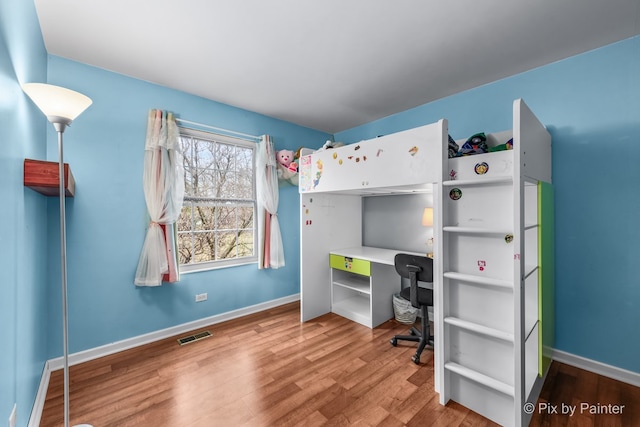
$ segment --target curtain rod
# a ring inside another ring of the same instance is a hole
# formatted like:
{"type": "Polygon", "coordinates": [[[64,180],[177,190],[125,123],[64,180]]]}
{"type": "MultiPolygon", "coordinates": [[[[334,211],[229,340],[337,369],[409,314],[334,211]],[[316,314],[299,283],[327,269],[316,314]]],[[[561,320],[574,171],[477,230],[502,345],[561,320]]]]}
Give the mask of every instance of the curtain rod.
{"type": "Polygon", "coordinates": [[[199,123],[178,118],[174,119],[179,122],[205,128],[224,132],[226,133],[244,137],[257,140],[259,140],[262,138],[259,136],[251,135],[230,130],[199,123]]]}

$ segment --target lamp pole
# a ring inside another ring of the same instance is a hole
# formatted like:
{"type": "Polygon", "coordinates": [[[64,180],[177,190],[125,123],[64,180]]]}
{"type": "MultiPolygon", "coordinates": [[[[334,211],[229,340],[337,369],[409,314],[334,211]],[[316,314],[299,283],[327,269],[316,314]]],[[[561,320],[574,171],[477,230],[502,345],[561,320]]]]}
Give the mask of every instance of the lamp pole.
{"type": "MultiPolygon", "coordinates": [[[[64,387],[63,395],[64,413],[64,427],[69,427],[69,383],[68,338],[67,283],[66,240],[66,214],[65,210],[66,194],[66,182],[64,170],[63,141],[63,133],[68,125],[87,108],[92,104],[91,99],[80,93],[64,88],[48,84],[34,83],[27,83],[22,86],[23,90],[35,103],[53,125],[58,134],[59,190],[61,272],[62,311],[63,355],[63,365],[64,387]]],[[[81,426],[89,426],[87,423],[81,426]]]]}
{"type": "Polygon", "coordinates": [[[68,342],[68,322],[67,299],[67,273],[66,250],[66,177],[64,171],[63,140],[63,133],[68,123],[61,122],[52,122],[57,132],[58,139],[59,175],[59,192],[60,238],[61,266],[62,317],[63,347],[63,358],[64,394],[63,398],[64,402],[64,426],[69,427],[69,383],[68,342]]]}

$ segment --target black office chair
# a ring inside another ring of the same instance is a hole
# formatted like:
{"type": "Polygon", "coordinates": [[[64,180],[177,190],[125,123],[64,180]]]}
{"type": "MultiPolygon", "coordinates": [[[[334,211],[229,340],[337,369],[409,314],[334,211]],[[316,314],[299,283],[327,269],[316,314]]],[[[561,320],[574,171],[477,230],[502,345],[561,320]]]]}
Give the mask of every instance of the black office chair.
{"type": "Polygon", "coordinates": [[[412,255],[399,253],[395,257],[394,261],[396,271],[401,277],[410,279],[410,287],[403,288],[400,293],[402,297],[410,301],[412,306],[421,310],[421,329],[420,331],[413,327],[409,331],[410,335],[396,335],[390,341],[393,346],[397,346],[397,340],[405,340],[418,342],[418,347],[416,352],[412,359],[414,363],[419,364],[421,353],[428,343],[433,348],[433,337],[430,333],[428,314],[428,307],[433,307],[433,290],[424,288],[418,286],[418,282],[433,282],[433,259],[426,257],[412,255]]]}

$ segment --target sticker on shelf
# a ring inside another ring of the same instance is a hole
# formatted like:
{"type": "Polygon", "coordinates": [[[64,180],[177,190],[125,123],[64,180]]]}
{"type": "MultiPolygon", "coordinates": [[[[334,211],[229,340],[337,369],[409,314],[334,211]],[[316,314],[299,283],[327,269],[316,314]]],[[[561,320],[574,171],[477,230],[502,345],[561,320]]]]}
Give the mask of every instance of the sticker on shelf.
{"type": "Polygon", "coordinates": [[[337,154],[335,151],[332,156],[334,158],[332,159],[337,159],[337,154]]]}
{"type": "Polygon", "coordinates": [[[376,157],[379,157],[384,150],[382,149],[378,149],[376,155],[376,157]]]}
{"type": "Polygon", "coordinates": [[[482,175],[488,172],[489,168],[489,165],[485,162],[480,162],[482,163],[477,163],[474,168],[475,173],[479,175],[482,175]]]}
{"type": "Polygon", "coordinates": [[[409,151],[409,153],[412,155],[410,156],[415,156],[417,153],[419,149],[417,146],[413,146],[409,151]]]}
{"type": "Polygon", "coordinates": [[[505,235],[505,239],[504,237],[506,243],[510,243],[512,242],[514,237],[513,234],[509,234],[505,235]]]}
{"type": "Polygon", "coordinates": [[[452,180],[456,180],[457,176],[457,171],[456,171],[452,169],[449,173],[450,179],[452,180]]]}
{"type": "Polygon", "coordinates": [[[484,260],[478,260],[477,263],[479,270],[480,271],[484,271],[484,270],[486,266],[486,261],[484,260]]]}
{"type": "Polygon", "coordinates": [[[455,201],[455,200],[459,200],[462,196],[462,191],[458,188],[454,188],[450,190],[449,195],[450,198],[455,201]]]}

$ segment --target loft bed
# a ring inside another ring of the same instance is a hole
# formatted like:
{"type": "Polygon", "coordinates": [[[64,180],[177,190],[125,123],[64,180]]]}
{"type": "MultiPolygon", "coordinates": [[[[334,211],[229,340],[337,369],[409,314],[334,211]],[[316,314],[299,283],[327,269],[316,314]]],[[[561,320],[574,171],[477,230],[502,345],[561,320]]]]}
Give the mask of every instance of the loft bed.
{"type": "MultiPolygon", "coordinates": [[[[526,425],[530,417],[521,410],[526,401],[536,401],[550,360],[543,353],[554,345],[548,337],[553,335],[553,301],[545,302],[546,295],[552,297],[553,235],[542,237],[545,227],[540,218],[552,212],[551,173],[551,144],[549,134],[522,100],[515,100],[513,106],[513,129],[485,135],[488,148],[505,145],[504,150],[449,158],[448,120],[332,149],[319,151],[301,157],[299,166],[301,322],[305,322],[333,311],[332,304],[334,283],[329,254],[343,255],[342,249],[363,246],[363,196],[434,193],[434,252],[435,264],[434,287],[436,347],[435,352],[435,387],[442,405],[451,399],[503,425],[526,425]],[[478,300],[484,301],[484,310],[470,307],[478,300]],[[499,270],[498,279],[487,274],[499,270]],[[509,139],[514,149],[506,150],[509,139]],[[539,267],[544,257],[546,269],[539,267]],[[485,326],[499,319],[494,327],[485,326]],[[496,312],[505,315],[497,319],[496,312]]],[[[378,299],[365,291],[373,292],[374,278],[369,286],[362,286],[365,304],[360,304],[352,318],[364,318],[374,328],[374,302],[378,299]]],[[[461,147],[466,140],[456,141],[461,147]]]]}

